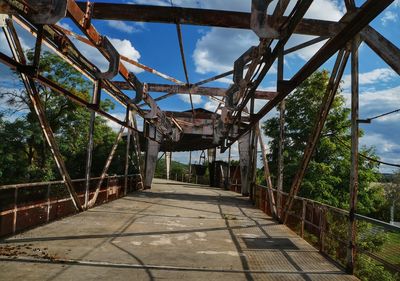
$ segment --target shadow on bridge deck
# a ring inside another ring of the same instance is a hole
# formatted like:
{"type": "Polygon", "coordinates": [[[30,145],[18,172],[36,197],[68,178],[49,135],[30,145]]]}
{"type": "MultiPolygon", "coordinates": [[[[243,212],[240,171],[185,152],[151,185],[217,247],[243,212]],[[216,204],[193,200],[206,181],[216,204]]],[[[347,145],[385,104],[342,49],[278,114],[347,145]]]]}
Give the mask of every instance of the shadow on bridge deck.
{"type": "Polygon", "coordinates": [[[286,227],[275,222],[259,210],[255,209],[246,199],[233,192],[197,185],[155,179],[152,190],[136,192],[126,197],[73,216],[37,228],[1,241],[0,248],[0,280],[180,280],[358,280],[354,277],[344,274],[340,269],[325,258],[316,250],[286,227]]]}

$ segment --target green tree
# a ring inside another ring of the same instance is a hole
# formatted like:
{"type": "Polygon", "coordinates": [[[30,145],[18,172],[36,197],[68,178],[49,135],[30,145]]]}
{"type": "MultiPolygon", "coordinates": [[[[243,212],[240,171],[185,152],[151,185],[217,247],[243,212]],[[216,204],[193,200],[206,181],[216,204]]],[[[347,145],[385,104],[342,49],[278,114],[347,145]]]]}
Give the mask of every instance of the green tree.
{"type": "MultiPolygon", "coordinates": [[[[299,195],[341,208],[348,209],[350,169],[351,165],[350,148],[350,122],[349,118],[350,110],[345,107],[345,99],[339,92],[335,98],[321,136],[311,160],[302,184],[299,195]]],[[[305,81],[287,98],[286,103],[284,157],[285,161],[284,174],[284,190],[288,191],[300,162],[308,139],[319,112],[319,108],[329,80],[329,73],[325,71],[318,71],[305,81]]],[[[376,188],[370,188],[370,183],[378,180],[378,165],[360,157],[359,170],[359,191],[358,212],[366,214],[376,211],[382,206],[382,189],[376,188]]],[[[269,156],[271,173],[276,179],[279,132],[279,118],[275,117],[266,121],[263,125],[264,133],[271,138],[270,147],[272,152],[269,156]]],[[[373,148],[361,147],[360,152],[376,159],[373,148]]]]}
{"type": "MultiPolygon", "coordinates": [[[[49,180],[53,180],[59,177],[53,158],[42,133],[38,120],[28,96],[25,90],[0,91],[0,98],[6,101],[8,108],[3,114],[16,114],[17,118],[13,121],[0,120],[0,136],[2,140],[0,147],[1,170],[0,179],[0,184],[49,180]]],[[[38,91],[41,99],[51,128],[55,135],[69,172],[72,178],[82,178],[84,174],[90,115],[90,111],[82,107],[47,87],[37,84],[38,91]]],[[[91,82],[84,78],[81,73],[76,70],[61,58],[49,52],[44,52],[41,57],[39,70],[42,75],[55,82],[84,100],[89,101],[92,88],[91,82]]],[[[115,138],[115,134],[102,117],[96,117],[94,140],[94,156],[93,175],[98,175],[101,171],[110,148],[115,138]]],[[[107,110],[111,109],[113,105],[109,100],[105,100],[101,102],[102,109],[107,110]]],[[[32,60],[33,53],[28,51],[27,56],[28,60],[32,60]]]]}

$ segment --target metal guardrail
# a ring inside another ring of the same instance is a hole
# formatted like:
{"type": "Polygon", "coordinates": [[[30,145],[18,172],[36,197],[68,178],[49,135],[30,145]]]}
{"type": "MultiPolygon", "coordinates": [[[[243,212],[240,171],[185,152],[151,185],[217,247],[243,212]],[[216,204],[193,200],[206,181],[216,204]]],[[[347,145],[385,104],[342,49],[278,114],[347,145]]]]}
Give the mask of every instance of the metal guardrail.
{"type": "MultiPolygon", "coordinates": [[[[345,210],[341,209],[306,198],[295,196],[294,203],[286,225],[314,246],[337,262],[345,266],[346,262],[346,253],[348,241],[348,220],[349,212],[345,210]]],[[[362,215],[356,213],[357,230],[356,250],[359,258],[366,256],[373,260],[374,265],[383,267],[392,273],[400,274],[400,227],[362,215]]],[[[256,185],[254,200],[257,206],[272,217],[270,211],[268,193],[268,188],[260,185],[256,185]]],[[[285,203],[289,193],[279,192],[275,189],[270,189],[274,195],[276,203],[279,195],[282,199],[282,205],[277,207],[279,213],[281,212],[281,208],[285,203]]]]}
{"type": "MultiPolygon", "coordinates": [[[[33,226],[49,222],[76,212],[73,206],[72,200],[65,186],[63,181],[52,181],[48,182],[25,183],[0,186],[0,237],[13,234],[33,226]]],[[[125,179],[125,175],[106,176],[100,190],[100,195],[96,204],[98,205],[123,196],[124,192],[120,192],[124,187],[125,179]]],[[[85,179],[76,179],[72,181],[76,188],[79,199],[83,204],[85,187],[85,179]]],[[[128,191],[136,190],[137,184],[138,174],[132,174],[127,176],[128,182],[128,191]]],[[[90,178],[90,196],[93,195],[100,177],[90,178]]]]}

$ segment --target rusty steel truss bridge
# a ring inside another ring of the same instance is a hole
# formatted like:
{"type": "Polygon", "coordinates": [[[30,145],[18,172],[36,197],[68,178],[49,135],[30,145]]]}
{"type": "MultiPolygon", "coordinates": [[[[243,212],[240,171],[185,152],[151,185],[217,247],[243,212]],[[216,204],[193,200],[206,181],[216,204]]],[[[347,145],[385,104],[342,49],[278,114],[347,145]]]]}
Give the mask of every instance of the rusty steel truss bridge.
{"type": "MultiPolygon", "coordinates": [[[[348,253],[348,269],[352,271],[354,260],[355,207],[357,201],[358,157],[359,65],[358,48],[363,41],[386,63],[400,75],[400,49],[369,25],[395,0],[366,0],[361,6],[357,6],[354,0],[344,0],[346,12],[338,22],[304,18],[313,0],[298,0],[289,14],[285,13],[291,0],[279,0],[271,15],[266,12],[272,0],[251,0],[251,13],[218,10],[129,4],[80,2],[72,0],[0,0],[0,23],[12,53],[12,57],[0,52],[0,62],[19,73],[65,185],[77,210],[82,211],[95,204],[101,183],[97,186],[95,194],[90,199],[89,190],[95,116],[99,115],[119,124],[121,128],[100,178],[104,180],[118,142],[127,128],[127,154],[133,145],[139,163],[140,139],[145,139],[145,164],[141,171],[141,182],[143,189],[151,186],[159,151],[188,151],[220,148],[223,153],[237,141],[239,145],[241,180],[241,193],[245,195],[253,193],[256,167],[257,142],[264,148],[260,134],[259,121],[278,105],[280,110],[280,153],[283,151],[285,98],[315,71],[331,58],[336,57],[325,95],[321,103],[319,114],[308,142],[300,166],[291,186],[286,202],[282,204],[280,196],[274,203],[274,196],[268,196],[272,214],[282,222],[286,222],[296,196],[327,117],[349,59],[351,65],[352,155],[349,229],[353,236],[349,238],[348,253]],[[183,65],[186,81],[181,81],[120,54],[105,35],[99,34],[91,20],[113,20],[170,24],[176,26],[181,57],[176,60],[183,65]],[[232,70],[193,84],[189,79],[182,39],[181,25],[192,25],[244,29],[252,30],[260,39],[258,46],[252,46],[232,63],[232,70]],[[86,192],[84,204],[79,199],[46,116],[37,88],[38,83],[64,96],[91,111],[86,171],[86,192]],[[40,73],[38,69],[43,44],[70,64],[95,85],[90,103],[40,73]],[[327,40],[312,57],[289,79],[284,79],[284,61],[285,55],[327,40]],[[192,110],[182,112],[163,111],[156,103],[176,94],[189,95],[192,110]],[[108,69],[103,72],[82,54],[71,38],[96,48],[108,61],[108,69]],[[103,90],[126,109],[126,118],[121,120],[100,108],[101,94],[103,90]],[[28,63],[15,24],[36,36],[33,60],[28,63]],[[214,112],[193,108],[192,95],[208,96],[219,102],[218,110],[214,112]],[[169,83],[161,84],[147,83],[128,70],[127,65],[132,65],[165,79],[169,83]],[[260,84],[276,61],[278,70],[276,75],[277,87],[276,92],[258,90],[260,84]],[[316,38],[291,48],[284,48],[293,34],[311,35],[316,38]],[[232,75],[233,81],[229,88],[208,87],[204,84],[232,75]],[[83,35],[67,30],[57,23],[65,17],[70,18],[83,35]],[[268,101],[258,112],[254,106],[256,98],[268,101]],[[144,120],[143,129],[139,131],[136,120],[137,116],[144,120]],[[166,93],[158,98],[151,97],[153,92],[166,93]]],[[[277,189],[282,191],[283,156],[280,155],[277,189]]],[[[264,157],[265,174],[269,188],[272,188],[267,162],[264,157]]],[[[129,164],[127,160],[125,170],[127,174],[129,164]]],[[[125,187],[129,178],[125,174],[125,187]]]]}

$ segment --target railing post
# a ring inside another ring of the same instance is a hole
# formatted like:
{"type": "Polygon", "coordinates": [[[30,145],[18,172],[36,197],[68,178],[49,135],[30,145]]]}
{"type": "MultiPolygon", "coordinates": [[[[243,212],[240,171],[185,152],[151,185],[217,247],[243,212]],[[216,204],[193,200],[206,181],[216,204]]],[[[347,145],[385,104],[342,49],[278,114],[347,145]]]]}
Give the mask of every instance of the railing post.
{"type": "Polygon", "coordinates": [[[351,160],[350,183],[349,215],[348,230],[348,241],[347,256],[346,271],[350,274],[354,274],[354,267],[356,251],[355,247],[356,241],[356,221],[355,216],[356,212],[358,188],[358,171],[359,163],[358,159],[359,155],[358,151],[359,145],[359,127],[358,123],[359,113],[359,65],[358,56],[359,58],[358,48],[361,40],[358,35],[351,43],[351,50],[352,54],[351,63],[351,93],[352,91],[351,100],[351,160]]]}
{"type": "MultiPolygon", "coordinates": [[[[282,220],[282,202],[281,191],[283,191],[283,180],[284,158],[284,133],[285,127],[284,129],[285,123],[285,100],[282,100],[279,106],[280,115],[279,116],[279,135],[278,156],[278,160],[277,183],[277,191],[278,189],[277,198],[277,212],[278,210],[277,217],[282,220]]],[[[278,59],[278,70],[277,77],[278,83],[284,79],[284,60],[283,49],[279,52],[278,59]]]]}
{"type": "Polygon", "coordinates": [[[312,206],[311,219],[310,220],[313,225],[314,223],[314,216],[315,206],[314,202],[312,202],[312,206]]]}
{"type": "MultiPolygon", "coordinates": [[[[87,151],[86,167],[85,178],[85,188],[84,205],[84,209],[88,209],[89,200],[90,194],[90,185],[91,171],[93,154],[94,140],[94,136],[96,116],[96,112],[92,111],[91,113],[89,127],[89,131],[87,151]]],[[[97,108],[99,107],[101,98],[101,94],[102,84],[101,80],[96,80],[94,83],[93,93],[92,100],[92,104],[97,108]]]]}
{"type": "Polygon", "coordinates": [[[50,200],[50,189],[51,184],[48,184],[47,187],[47,216],[46,221],[49,222],[50,216],[51,201],[50,200]]]}
{"type": "Polygon", "coordinates": [[[110,201],[108,200],[109,194],[109,181],[110,177],[108,176],[107,177],[106,193],[106,202],[110,201]]]}
{"type": "MultiPolygon", "coordinates": [[[[127,134],[126,146],[125,157],[124,178],[124,184],[123,195],[126,196],[128,187],[128,177],[129,169],[130,151],[130,147],[132,131],[128,127],[127,134]]],[[[132,126],[131,114],[130,110],[131,111],[130,107],[128,104],[126,111],[126,121],[130,127],[131,126],[132,126]]]]}
{"type": "Polygon", "coordinates": [[[14,201],[13,218],[13,233],[17,232],[16,231],[17,215],[18,207],[17,209],[18,195],[18,189],[16,186],[14,193],[14,201]]]}
{"type": "Polygon", "coordinates": [[[301,223],[301,227],[300,234],[301,238],[304,238],[304,232],[306,216],[306,204],[307,204],[306,200],[303,199],[302,202],[302,210],[301,223]]]}
{"type": "Polygon", "coordinates": [[[324,207],[320,206],[319,208],[320,212],[319,223],[319,233],[320,251],[323,252],[324,252],[325,248],[324,246],[325,230],[325,224],[326,220],[325,215],[326,214],[325,209],[324,207]]]}

